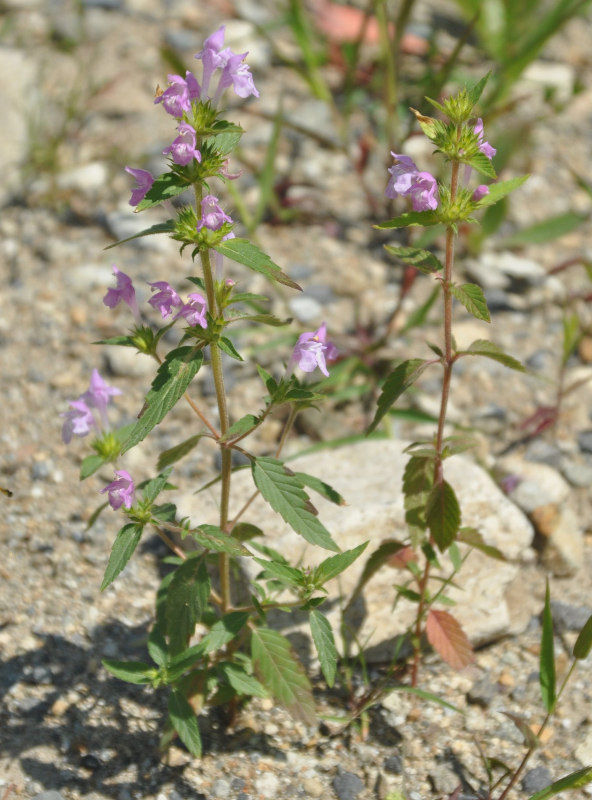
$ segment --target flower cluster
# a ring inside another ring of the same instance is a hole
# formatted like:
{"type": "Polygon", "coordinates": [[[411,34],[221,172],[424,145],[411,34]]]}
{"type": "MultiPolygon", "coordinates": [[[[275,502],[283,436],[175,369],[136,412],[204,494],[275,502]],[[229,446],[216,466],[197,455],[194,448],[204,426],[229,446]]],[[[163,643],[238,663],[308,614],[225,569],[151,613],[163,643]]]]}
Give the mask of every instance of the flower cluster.
{"type": "Polygon", "coordinates": [[[109,429],[107,414],[107,408],[111,397],[122,394],[121,390],[108,385],[101,376],[98,370],[94,369],[91,376],[89,389],[74,401],[68,401],[71,409],[59,415],[65,418],[62,429],[62,439],[67,445],[74,435],[84,437],[92,430],[100,431],[109,429]]]}
{"type": "Polygon", "coordinates": [[[386,196],[393,199],[399,196],[407,196],[411,197],[413,209],[417,211],[435,210],[439,203],[437,181],[431,173],[423,171],[419,171],[413,160],[408,156],[391,152],[391,154],[395,160],[395,165],[388,170],[391,176],[385,191],[386,196]]]}

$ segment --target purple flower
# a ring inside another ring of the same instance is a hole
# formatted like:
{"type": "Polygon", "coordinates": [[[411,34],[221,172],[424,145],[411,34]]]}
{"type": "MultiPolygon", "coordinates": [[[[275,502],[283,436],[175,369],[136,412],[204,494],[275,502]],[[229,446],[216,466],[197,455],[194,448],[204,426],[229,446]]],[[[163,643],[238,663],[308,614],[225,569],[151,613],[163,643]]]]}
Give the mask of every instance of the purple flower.
{"type": "Polygon", "coordinates": [[[129,306],[137,323],[140,324],[140,315],[135,292],[131,278],[113,265],[113,272],[117,280],[117,284],[115,288],[110,288],[107,292],[103,299],[103,303],[110,308],[114,308],[122,301],[129,306]]]}
{"type": "Polygon", "coordinates": [[[116,479],[100,490],[101,494],[108,492],[108,497],[109,503],[114,510],[119,509],[122,505],[129,509],[132,507],[135,488],[134,482],[130,474],[124,470],[115,470],[116,479]]]}
{"type": "Polygon", "coordinates": [[[325,376],[329,375],[325,361],[331,361],[337,359],[338,351],[334,344],[327,340],[326,323],[322,324],[316,332],[307,332],[300,335],[293,351],[288,367],[288,374],[296,365],[305,372],[312,372],[317,366],[325,376]]]}
{"type": "Polygon", "coordinates": [[[79,399],[84,401],[90,408],[95,408],[99,413],[105,428],[108,427],[107,418],[107,406],[111,397],[122,394],[121,390],[115,387],[108,385],[100,375],[97,369],[93,369],[89,388],[79,399]]]}
{"type": "Polygon", "coordinates": [[[391,152],[396,161],[393,167],[389,168],[390,178],[385,193],[387,197],[392,198],[399,196],[410,196],[412,200],[412,206],[415,211],[434,210],[438,207],[439,202],[436,179],[428,172],[420,172],[411,158],[404,155],[391,152]]]}
{"type": "Polygon", "coordinates": [[[162,102],[163,106],[167,113],[176,118],[181,119],[184,113],[189,113],[191,110],[191,101],[200,99],[200,89],[199,84],[193,73],[187,70],[185,79],[178,75],[168,75],[169,87],[159,96],[154,101],[156,104],[162,102]]]}
{"type": "Polygon", "coordinates": [[[133,168],[126,166],[124,170],[134,177],[137,182],[137,186],[133,189],[129,204],[133,206],[137,206],[145,196],[151,187],[154,181],[154,178],[150,172],[146,170],[133,168]]]}
{"type": "Polygon", "coordinates": [[[152,291],[158,290],[148,301],[154,308],[159,310],[163,319],[172,313],[172,308],[183,305],[183,301],[167,281],[156,281],[148,284],[152,287],[152,291]]]}
{"type": "Polygon", "coordinates": [[[223,24],[216,32],[208,37],[204,42],[204,47],[199,53],[195,54],[195,58],[202,61],[203,68],[202,83],[202,95],[207,98],[209,86],[214,71],[219,68],[224,68],[229,58],[234,54],[227,48],[223,50],[225,26],[223,24]]]}
{"type": "Polygon", "coordinates": [[[91,410],[83,399],[68,401],[72,409],[59,415],[66,418],[62,428],[62,439],[65,444],[69,443],[74,435],[82,437],[86,436],[92,429],[97,427],[94,417],[91,410]]]}
{"type": "Polygon", "coordinates": [[[197,228],[198,231],[205,227],[213,231],[219,230],[225,222],[232,223],[233,221],[222,209],[218,203],[218,198],[212,195],[206,195],[201,202],[201,218],[198,223],[197,228]]]}
{"type": "Polygon", "coordinates": [[[253,95],[259,98],[259,93],[254,84],[249,66],[243,61],[247,54],[246,52],[242,54],[232,54],[228,60],[222,71],[214,99],[215,106],[223,90],[228,87],[233,86],[235,92],[239,97],[244,98],[253,95]]]}
{"type": "Polygon", "coordinates": [[[188,295],[190,302],[183,305],[177,314],[174,319],[182,317],[192,326],[200,326],[207,329],[206,310],[207,302],[201,294],[197,293],[191,293],[188,295]]]}
{"type": "Polygon", "coordinates": [[[479,146],[479,150],[486,155],[487,158],[491,160],[496,153],[496,149],[491,146],[487,141],[484,141],[483,122],[481,118],[478,118],[477,122],[473,129],[474,133],[478,135],[479,146]]]}
{"type": "Polygon", "coordinates": [[[472,198],[473,202],[478,202],[484,197],[490,193],[490,188],[486,185],[480,185],[473,191],[472,198]]]}
{"type": "Polygon", "coordinates": [[[260,96],[254,85],[250,70],[244,59],[247,53],[236,54],[229,48],[223,49],[225,26],[221,26],[217,31],[205,40],[203,50],[196,54],[195,58],[201,60],[203,65],[202,88],[202,96],[207,97],[212,76],[217,68],[222,70],[217,89],[213,99],[213,105],[216,105],[223,90],[233,85],[235,93],[240,97],[245,98],[251,95],[260,96]]]}
{"type": "Polygon", "coordinates": [[[174,162],[182,166],[188,165],[194,158],[201,163],[201,153],[196,148],[196,133],[194,128],[187,123],[179,123],[178,130],[180,135],[174,140],[172,144],[163,151],[163,154],[170,153],[174,162]]]}

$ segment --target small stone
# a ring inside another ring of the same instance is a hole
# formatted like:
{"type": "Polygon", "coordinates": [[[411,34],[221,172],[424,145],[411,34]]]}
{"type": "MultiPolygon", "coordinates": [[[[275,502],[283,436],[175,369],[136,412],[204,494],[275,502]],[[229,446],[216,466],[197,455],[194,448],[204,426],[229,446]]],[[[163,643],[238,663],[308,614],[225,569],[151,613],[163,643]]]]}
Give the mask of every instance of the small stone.
{"type": "Polygon", "coordinates": [[[458,777],[448,765],[443,764],[436,767],[429,772],[428,777],[433,786],[434,790],[439,793],[450,794],[458,787],[460,782],[458,777]]]}
{"type": "Polygon", "coordinates": [[[360,778],[352,772],[342,771],[333,779],[332,786],[339,800],[354,800],[364,788],[364,784],[360,778]]]}
{"type": "Polygon", "coordinates": [[[538,766],[528,771],[522,780],[522,787],[526,792],[531,793],[537,792],[549,786],[552,782],[552,777],[550,772],[545,766],[538,766]]]}
{"type": "Polygon", "coordinates": [[[560,516],[559,508],[555,503],[541,505],[534,509],[531,515],[531,519],[537,532],[546,539],[550,538],[553,532],[557,527],[560,516]]]}
{"type": "Polygon", "coordinates": [[[584,335],[580,340],[578,347],[578,353],[582,361],[586,364],[592,364],[592,336],[588,336],[584,335]]]}
{"type": "Polygon", "coordinates": [[[584,554],[584,533],[580,525],[579,519],[574,509],[564,505],[554,528],[549,535],[543,555],[543,561],[555,576],[568,576],[574,574],[582,567],[584,554]]]}
{"type": "Polygon", "coordinates": [[[578,445],[581,451],[587,453],[592,453],[592,430],[587,430],[579,433],[578,438],[578,445]]]}
{"type": "Polygon", "coordinates": [[[486,708],[490,706],[497,692],[495,686],[486,678],[482,678],[476,682],[467,693],[466,698],[469,704],[478,706],[482,708],[486,708]]]}
{"type": "Polygon", "coordinates": [[[321,781],[315,778],[304,778],[302,781],[302,788],[305,794],[305,797],[311,797],[316,798],[321,797],[327,792],[321,781]]]}
{"type": "Polygon", "coordinates": [[[299,321],[305,324],[314,321],[320,320],[322,313],[322,306],[317,300],[312,297],[304,295],[300,295],[289,300],[289,307],[292,312],[299,321]]]}
{"type": "Polygon", "coordinates": [[[551,601],[551,609],[554,625],[558,631],[563,632],[573,631],[578,632],[582,629],[592,614],[592,607],[586,606],[576,606],[558,601],[551,601]]]}
{"type": "Polygon", "coordinates": [[[223,779],[218,779],[212,784],[211,789],[212,797],[220,800],[224,800],[230,796],[231,789],[231,785],[227,780],[223,779]]]}
{"type": "Polygon", "coordinates": [[[256,791],[265,798],[274,798],[278,794],[279,786],[279,780],[275,774],[271,772],[267,772],[256,778],[254,784],[256,791]]]}
{"type": "Polygon", "coordinates": [[[31,800],[64,800],[63,796],[58,792],[54,790],[48,790],[35,795],[31,800]]]}
{"type": "Polygon", "coordinates": [[[403,771],[403,762],[400,756],[395,754],[387,757],[383,763],[383,767],[385,771],[391,774],[401,774],[403,771]]]}

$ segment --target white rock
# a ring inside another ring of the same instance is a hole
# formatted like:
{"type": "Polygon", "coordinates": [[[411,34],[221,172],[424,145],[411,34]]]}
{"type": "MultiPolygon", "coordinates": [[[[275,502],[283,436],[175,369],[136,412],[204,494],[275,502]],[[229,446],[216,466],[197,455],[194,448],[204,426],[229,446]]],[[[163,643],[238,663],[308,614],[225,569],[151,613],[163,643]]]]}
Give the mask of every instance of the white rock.
{"type": "Polygon", "coordinates": [[[3,96],[2,145],[0,149],[0,172],[2,176],[2,183],[0,187],[0,202],[4,203],[12,191],[17,190],[21,184],[20,175],[20,166],[28,154],[29,142],[29,120],[35,99],[33,91],[36,79],[35,61],[26,52],[15,48],[0,47],[0,73],[10,78],[3,81],[3,96]]]}
{"type": "Polygon", "coordinates": [[[322,312],[322,306],[315,298],[307,296],[297,296],[290,299],[289,304],[290,310],[299,321],[305,324],[314,321],[320,321],[322,312]]]}
{"type": "Polygon", "coordinates": [[[468,261],[467,266],[467,271],[473,277],[486,289],[505,289],[510,285],[512,280],[521,280],[533,285],[545,282],[546,272],[543,266],[537,262],[517,255],[511,252],[486,252],[482,253],[478,261],[468,261]]]}
{"type": "Polygon", "coordinates": [[[514,490],[510,492],[509,496],[512,501],[527,513],[531,513],[537,508],[544,505],[553,504],[560,505],[570,496],[570,487],[557,470],[546,464],[526,461],[517,456],[510,456],[499,460],[498,465],[506,475],[516,476],[521,479],[514,490]]]}
{"type": "Polygon", "coordinates": [[[60,174],[57,179],[58,186],[63,189],[74,189],[83,192],[91,193],[101,188],[106,184],[108,176],[108,171],[106,165],[101,162],[92,162],[67,171],[60,174]]]}

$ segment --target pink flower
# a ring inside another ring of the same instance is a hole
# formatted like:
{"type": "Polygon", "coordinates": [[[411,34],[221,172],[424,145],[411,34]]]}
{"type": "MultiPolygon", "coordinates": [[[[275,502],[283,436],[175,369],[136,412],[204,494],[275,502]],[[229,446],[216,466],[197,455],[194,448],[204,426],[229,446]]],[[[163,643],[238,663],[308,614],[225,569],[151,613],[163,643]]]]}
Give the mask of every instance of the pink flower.
{"type": "Polygon", "coordinates": [[[196,226],[198,231],[205,227],[213,231],[219,230],[225,222],[232,223],[233,221],[222,209],[218,203],[218,198],[212,195],[206,195],[201,202],[201,218],[196,226]]]}
{"type": "Polygon", "coordinates": [[[137,186],[133,189],[129,204],[133,206],[137,206],[145,196],[151,187],[154,181],[154,178],[150,172],[146,170],[131,168],[127,166],[123,169],[135,178],[137,182],[137,186]]]}
{"type": "Polygon", "coordinates": [[[478,135],[479,146],[479,150],[486,155],[487,158],[491,160],[496,153],[496,149],[491,146],[487,141],[484,141],[483,122],[481,118],[478,118],[477,122],[473,129],[474,133],[478,135]]]}
{"type": "Polygon", "coordinates": [[[475,188],[472,195],[472,199],[474,202],[478,202],[484,197],[490,193],[490,188],[486,185],[480,185],[475,188]]]}
{"type": "Polygon", "coordinates": [[[97,427],[94,417],[91,410],[83,399],[68,401],[72,409],[59,415],[66,418],[62,428],[62,439],[65,444],[69,443],[74,435],[82,437],[86,436],[92,429],[97,427]]]}
{"type": "Polygon", "coordinates": [[[399,196],[410,196],[412,200],[412,206],[415,211],[435,210],[438,206],[439,199],[436,179],[428,172],[420,172],[411,158],[404,155],[391,152],[396,161],[393,167],[389,168],[390,178],[385,193],[387,197],[392,198],[399,196]]]}
{"type": "Polygon", "coordinates": [[[133,504],[133,500],[135,489],[135,484],[130,474],[124,470],[115,470],[116,479],[100,490],[100,493],[108,492],[108,497],[109,503],[114,510],[119,509],[122,505],[129,510],[133,504]]]}
{"type": "Polygon", "coordinates": [[[170,153],[174,163],[184,166],[188,165],[194,158],[201,163],[201,153],[196,148],[196,133],[194,128],[187,123],[182,122],[178,127],[179,135],[169,147],[165,148],[163,154],[170,153]]]}
{"type": "Polygon", "coordinates": [[[110,308],[114,308],[122,301],[129,306],[137,323],[140,324],[140,314],[136,298],[135,290],[131,278],[113,265],[112,269],[117,281],[116,287],[109,289],[103,299],[103,303],[110,308]]]}
{"type": "Polygon", "coordinates": [[[215,107],[223,90],[233,85],[235,93],[239,96],[244,98],[250,95],[260,96],[255,87],[250,70],[244,59],[247,53],[237,55],[229,48],[223,48],[225,26],[221,26],[217,31],[205,40],[203,49],[194,58],[201,60],[203,65],[202,88],[202,96],[207,98],[212,77],[217,69],[222,70],[217,89],[212,100],[215,107]]]}
{"type": "Polygon", "coordinates": [[[333,342],[327,341],[326,323],[322,324],[316,332],[307,332],[300,335],[293,351],[288,367],[288,374],[292,371],[296,365],[305,372],[312,372],[317,366],[325,376],[329,375],[325,362],[335,360],[339,354],[333,342]]]}
{"type": "Polygon", "coordinates": [[[91,408],[95,408],[99,413],[102,422],[105,428],[108,428],[107,415],[107,407],[111,397],[121,395],[122,391],[115,387],[108,385],[101,376],[97,369],[93,369],[89,388],[79,399],[84,401],[91,408]]]}
{"type": "Polygon", "coordinates": [[[191,104],[193,100],[199,100],[200,96],[200,89],[199,84],[193,73],[187,70],[185,79],[178,75],[168,75],[169,87],[159,96],[153,102],[162,104],[166,112],[176,118],[181,119],[184,113],[189,113],[191,110],[191,104]]]}
{"type": "Polygon", "coordinates": [[[170,315],[173,307],[182,306],[183,302],[179,296],[169,283],[164,281],[156,281],[148,284],[152,287],[152,291],[158,290],[148,301],[150,305],[159,310],[163,319],[170,315]]]}
{"type": "Polygon", "coordinates": [[[182,317],[192,326],[200,326],[207,329],[206,311],[207,303],[204,297],[198,293],[191,293],[188,295],[190,302],[183,305],[177,314],[174,319],[182,317]]]}
{"type": "Polygon", "coordinates": [[[71,409],[60,414],[65,420],[62,429],[62,440],[68,445],[73,435],[84,437],[93,429],[103,428],[108,430],[107,407],[111,397],[121,394],[121,390],[110,386],[103,380],[98,371],[94,369],[92,373],[89,389],[73,401],[68,401],[71,409]],[[98,423],[93,408],[98,414],[100,424],[98,423]]]}

